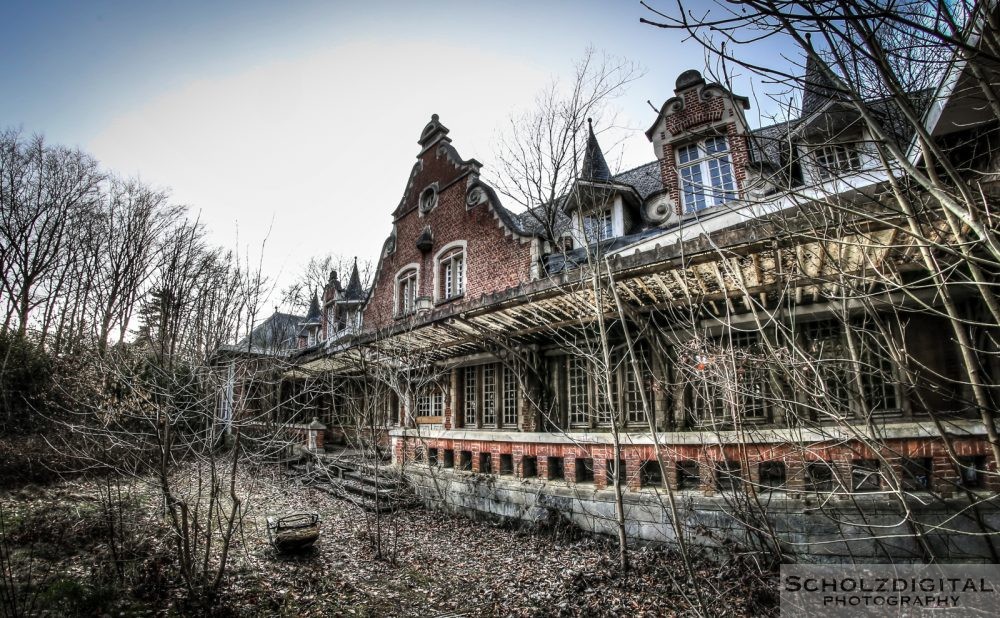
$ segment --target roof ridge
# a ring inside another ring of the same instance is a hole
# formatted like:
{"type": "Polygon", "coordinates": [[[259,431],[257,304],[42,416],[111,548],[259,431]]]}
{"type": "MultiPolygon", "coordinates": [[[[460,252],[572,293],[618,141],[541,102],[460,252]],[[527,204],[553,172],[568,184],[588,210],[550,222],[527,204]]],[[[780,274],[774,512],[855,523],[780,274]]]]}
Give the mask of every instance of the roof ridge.
{"type": "Polygon", "coordinates": [[[659,159],[653,159],[653,160],[643,164],[638,165],[629,169],[616,173],[613,178],[620,176],[639,169],[645,167],[659,163],[659,159]]]}

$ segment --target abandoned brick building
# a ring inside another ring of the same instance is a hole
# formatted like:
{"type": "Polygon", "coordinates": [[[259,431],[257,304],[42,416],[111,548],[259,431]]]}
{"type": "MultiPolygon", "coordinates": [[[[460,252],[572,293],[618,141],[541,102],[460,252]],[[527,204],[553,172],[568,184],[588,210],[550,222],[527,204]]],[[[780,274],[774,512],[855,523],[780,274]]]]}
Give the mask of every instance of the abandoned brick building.
{"type": "MultiPolygon", "coordinates": [[[[918,254],[923,246],[952,243],[947,226],[927,225],[918,236],[907,232],[884,204],[892,184],[869,126],[810,61],[797,119],[753,130],[745,118],[750,102],[693,70],[682,73],[646,134],[656,159],[620,174],[610,171],[593,126],[586,126],[586,150],[573,190],[557,202],[516,214],[505,208],[475,159],[463,159],[437,114],[419,133],[417,156],[367,291],[354,270],[345,289],[335,275],[303,321],[284,387],[292,390],[283,419],[303,423],[316,415],[336,438],[353,425],[380,429],[394,459],[427,501],[465,512],[532,520],[553,511],[587,529],[608,532],[615,526],[614,479],[621,478],[629,535],[669,543],[676,533],[662,495],[670,488],[695,541],[709,545],[731,540],[754,545],[754,530],[768,528],[785,553],[827,559],[905,557],[996,558],[990,536],[999,522],[991,502],[998,485],[987,425],[960,367],[961,352],[918,254]]],[[[913,94],[929,135],[946,143],[987,134],[975,123],[978,98],[960,94],[960,74],[937,92],[913,94]]],[[[910,153],[914,131],[893,120],[889,102],[872,101],[869,108],[901,151],[910,153]]],[[[983,308],[977,298],[955,288],[956,309],[975,323],[983,308]]],[[[997,385],[997,362],[983,356],[984,383],[997,385]]],[[[989,173],[998,164],[979,148],[975,169],[989,173]]]]}

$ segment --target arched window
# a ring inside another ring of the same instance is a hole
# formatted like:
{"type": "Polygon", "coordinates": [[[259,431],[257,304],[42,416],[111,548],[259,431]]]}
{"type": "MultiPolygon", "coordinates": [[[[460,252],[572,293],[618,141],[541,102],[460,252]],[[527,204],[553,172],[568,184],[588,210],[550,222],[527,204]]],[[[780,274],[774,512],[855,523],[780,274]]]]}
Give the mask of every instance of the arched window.
{"type": "Polygon", "coordinates": [[[460,246],[445,252],[438,261],[439,300],[446,300],[459,297],[465,294],[465,250],[460,246]]]}
{"type": "Polygon", "coordinates": [[[415,304],[417,293],[417,277],[418,271],[416,267],[411,267],[402,271],[397,275],[396,284],[396,315],[405,315],[411,313],[415,310],[415,304]]]}

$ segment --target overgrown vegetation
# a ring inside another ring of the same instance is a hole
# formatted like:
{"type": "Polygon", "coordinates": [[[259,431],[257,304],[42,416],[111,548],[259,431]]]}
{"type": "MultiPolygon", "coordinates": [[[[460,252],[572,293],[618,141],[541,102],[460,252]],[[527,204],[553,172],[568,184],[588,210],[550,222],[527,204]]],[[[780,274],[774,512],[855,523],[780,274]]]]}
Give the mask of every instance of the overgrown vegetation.
{"type": "MultiPolygon", "coordinates": [[[[265,508],[250,509],[233,555],[231,574],[216,597],[193,602],[187,594],[168,545],[169,532],[155,516],[158,497],[140,486],[120,487],[124,500],[107,502],[107,483],[76,482],[29,488],[0,495],[6,524],[5,547],[10,548],[17,574],[14,580],[17,610],[1,604],[0,617],[47,612],[62,615],[138,614],[160,612],[184,615],[206,613],[222,616],[432,615],[437,614],[582,616],[624,614],[657,616],[683,614],[691,609],[692,584],[681,577],[677,555],[653,548],[635,549],[629,574],[619,572],[609,540],[575,535],[570,539],[419,510],[399,512],[399,526],[408,532],[401,537],[396,563],[372,559],[375,550],[367,541],[368,527],[358,508],[315,490],[290,485],[276,468],[239,475],[240,482],[256,483],[265,508]],[[270,512],[303,507],[321,514],[324,532],[318,547],[302,555],[280,556],[267,544],[263,518],[270,512]],[[106,509],[110,504],[119,514],[110,523],[106,509]]],[[[734,616],[758,616],[773,611],[770,581],[743,578],[745,567],[736,557],[721,567],[697,561],[698,575],[719,592],[712,601],[713,614],[734,616]]],[[[5,596],[11,591],[8,578],[2,591],[5,596]]]]}

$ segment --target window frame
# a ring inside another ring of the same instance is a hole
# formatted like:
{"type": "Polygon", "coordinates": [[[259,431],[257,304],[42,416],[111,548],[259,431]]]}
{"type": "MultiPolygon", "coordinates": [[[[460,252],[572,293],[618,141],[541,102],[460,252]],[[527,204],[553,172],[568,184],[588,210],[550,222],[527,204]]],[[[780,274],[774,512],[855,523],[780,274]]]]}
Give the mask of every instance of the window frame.
{"type": "Polygon", "coordinates": [[[851,320],[847,325],[836,319],[827,319],[804,323],[798,336],[804,352],[814,359],[813,365],[821,369],[811,378],[821,381],[820,387],[826,399],[835,398],[841,403],[847,418],[862,418],[865,407],[871,416],[891,416],[904,413],[904,397],[897,378],[899,369],[890,354],[871,341],[873,335],[865,329],[864,325],[851,320]],[[851,359],[845,331],[849,327],[857,338],[856,345],[859,357],[856,363],[851,359]],[[820,356],[821,352],[814,347],[819,343],[833,345],[832,358],[820,356]],[[861,384],[862,392],[856,392],[856,379],[861,384]],[[822,337],[817,335],[817,331],[826,331],[822,337]]]}
{"type": "Polygon", "coordinates": [[[393,315],[398,318],[411,315],[416,312],[417,299],[419,296],[420,274],[419,264],[415,263],[411,263],[398,270],[394,278],[394,300],[393,315]],[[408,297],[404,295],[404,283],[408,283],[406,288],[409,292],[408,297]]]}
{"type": "Polygon", "coordinates": [[[520,426],[520,385],[517,375],[504,363],[497,361],[464,366],[460,368],[461,383],[459,391],[461,399],[457,408],[461,411],[462,427],[469,429],[498,430],[514,430],[520,426]],[[474,378],[474,383],[470,386],[469,376],[474,378]],[[470,402],[470,394],[473,398],[470,402]]]}
{"type": "Polygon", "coordinates": [[[715,134],[703,137],[674,147],[674,162],[676,166],[677,184],[682,212],[686,215],[695,213],[736,200],[739,192],[728,135],[715,134]],[[721,142],[724,147],[711,149],[708,144],[717,144],[721,142]],[[695,156],[685,158],[685,154],[693,151],[695,156]],[[684,173],[688,170],[692,171],[689,177],[684,173]]]}
{"type": "MultiPolygon", "coordinates": [[[[565,381],[562,390],[566,398],[566,424],[568,429],[590,429],[611,427],[614,415],[608,405],[605,382],[599,378],[597,368],[583,355],[567,354],[563,363],[565,381]]],[[[614,378],[611,382],[611,397],[620,413],[621,427],[647,427],[648,421],[642,409],[642,401],[639,388],[645,388],[646,399],[650,406],[649,413],[655,415],[656,402],[653,395],[655,376],[651,346],[643,342],[637,342],[635,348],[643,374],[643,379],[637,383],[626,349],[622,346],[612,351],[611,362],[614,378]]]]}
{"type": "Polygon", "coordinates": [[[462,298],[466,295],[468,280],[468,258],[467,241],[463,240],[445,244],[434,256],[434,295],[435,303],[442,303],[462,298]],[[454,290],[456,281],[458,282],[460,289],[454,290]],[[452,289],[448,289],[449,283],[452,289]]]}
{"type": "Polygon", "coordinates": [[[415,422],[422,418],[437,418],[441,420],[433,424],[443,424],[445,419],[445,390],[441,385],[434,383],[430,383],[425,385],[416,392],[413,397],[414,412],[413,417],[415,422]]]}
{"type": "Polygon", "coordinates": [[[737,401],[740,409],[739,424],[766,424],[772,421],[774,413],[770,391],[772,386],[767,378],[766,367],[761,367],[752,356],[756,347],[761,345],[760,333],[756,331],[741,331],[730,329],[727,335],[712,338],[707,342],[709,347],[694,356],[694,368],[683,369],[685,384],[684,392],[686,413],[692,427],[732,426],[734,418],[726,408],[726,401],[737,401]],[[714,379],[705,367],[714,366],[718,363],[733,363],[721,369],[724,373],[721,379],[714,379]]]}
{"type": "Polygon", "coordinates": [[[614,221],[614,205],[609,205],[591,212],[582,216],[582,228],[583,236],[587,244],[599,242],[616,237],[614,221]]]}
{"type": "Polygon", "coordinates": [[[450,300],[464,296],[465,286],[464,276],[465,266],[465,254],[463,249],[454,249],[441,259],[438,266],[442,274],[442,279],[441,300],[450,300]]]}
{"type": "Polygon", "coordinates": [[[811,153],[811,161],[816,177],[820,182],[824,182],[853,174],[863,169],[859,141],[828,143],[814,148],[811,153]]]}

